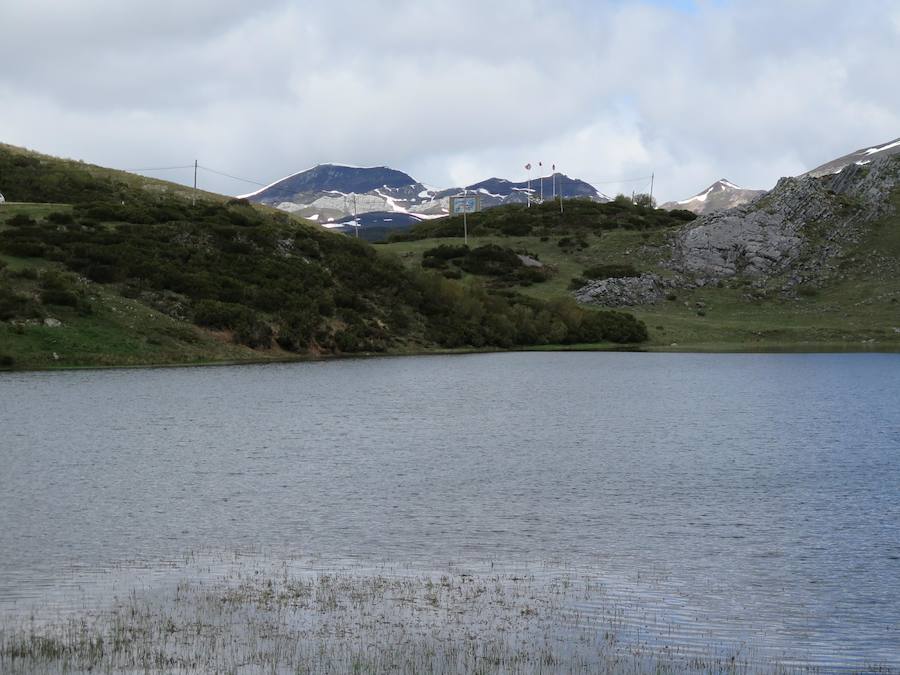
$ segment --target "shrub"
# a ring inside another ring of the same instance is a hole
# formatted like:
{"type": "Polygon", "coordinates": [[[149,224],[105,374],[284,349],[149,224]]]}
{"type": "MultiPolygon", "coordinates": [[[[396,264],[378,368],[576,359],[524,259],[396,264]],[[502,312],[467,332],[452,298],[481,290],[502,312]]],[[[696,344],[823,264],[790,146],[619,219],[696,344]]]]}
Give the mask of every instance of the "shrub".
{"type": "Polygon", "coordinates": [[[6,288],[0,287],[0,321],[6,321],[19,318],[27,318],[39,315],[32,301],[27,297],[15,293],[11,290],[6,288]]]}
{"type": "Polygon", "coordinates": [[[599,280],[611,278],[634,277],[639,277],[641,273],[630,264],[606,264],[604,265],[596,265],[584,270],[583,275],[587,279],[599,280]]]}
{"type": "Polygon", "coordinates": [[[513,272],[524,265],[516,253],[509,249],[493,244],[489,244],[472,250],[463,260],[461,264],[462,269],[473,274],[492,276],[501,276],[513,272]]]}
{"type": "Polygon", "coordinates": [[[41,303],[45,305],[65,306],[72,307],[78,307],[79,303],[79,299],[77,295],[69,290],[55,289],[48,289],[41,292],[41,303]]]}
{"type": "Polygon", "coordinates": [[[434,248],[426,250],[423,254],[423,258],[433,258],[441,260],[448,260],[467,256],[470,252],[469,246],[465,245],[444,245],[440,245],[434,248]]]}
{"type": "Polygon", "coordinates": [[[16,214],[7,220],[7,225],[14,227],[27,227],[36,225],[35,220],[26,214],[16,214]]]}
{"type": "Polygon", "coordinates": [[[99,264],[89,264],[83,271],[84,275],[93,281],[100,283],[113,283],[121,280],[124,276],[121,270],[113,265],[99,264]]]}
{"type": "Polygon", "coordinates": [[[235,328],[234,340],[238,343],[248,346],[254,349],[271,347],[273,332],[271,326],[250,311],[242,317],[235,328]]]}
{"type": "Polygon", "coordinates": [[[24,267],[12,273],[12,275],[18,278],[32,280],[37,280],[40,275],[38,269],[30,267],[24,267]]]}
{"type": "Polygon", "coordinates": [[[530,234],[532,230],[532,225],[523,220],[512,220],[501,225],[500,230],[501,233],[508,236],[526,236],[530,234]]]}
{"type": "Polygon", "coordinates": [[[443,258],[428,256],[423,258],[421,264],[423,268],[438,269],[442,269],[447,267],[447,261],[443,258]]]}
{"type": "Polygon", "coordinates": [[[46,218],[49,222],[60,225],[71,224],[75,222],[74,216],[70,213],[66,212],[53,212],[48,214],[46,218]]]}
{"type": "Polygon", "coordinates": [[[31,258],[36,258],[43,257],[47,251],[47,247],[43,244],[39,242],[26,240],[7,240],[3,242],[3,250],[7,253],[13,256],[31,258]]]}
{"type": "Polygon", "coordinates": [[[240,305],[210,300],[201,300],[194,305],[194,323],[198,325],[218,329],[233,329],[250,313],[248,309],[240,305]]]}
{"type": "Polygon", "coordinates": [[[2,354],[0,357],[0,368],[8,369],[13,367],[15,363],[14,359],[11,355],[2,354]]]}

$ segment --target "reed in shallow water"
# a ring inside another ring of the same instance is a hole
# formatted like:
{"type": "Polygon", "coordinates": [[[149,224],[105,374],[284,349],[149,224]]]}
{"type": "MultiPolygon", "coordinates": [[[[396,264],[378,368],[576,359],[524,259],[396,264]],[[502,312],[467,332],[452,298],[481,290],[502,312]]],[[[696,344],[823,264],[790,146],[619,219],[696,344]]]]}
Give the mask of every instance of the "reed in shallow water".
{"type": "Polygon", "coordinates": [[[430,575],[395,569],[316,572],[285,564],[263,564],[235,568],[219,578],[186,578],[164,593],[133,592],[107,609],[89,610],[61,621],[41,622],[31,620],[0,628],[0,671],[14,673],[46,672],[285,673],[357,672],[512,673],[603,672],[616,673],[796,672],[806,669],[759,657],[743,646],[689,645],[659,641],[660,628],[641,637],[624,610],[607,597],[601,581],[576,571],[545,574],[472,572],[450,569],[430,575]]]}

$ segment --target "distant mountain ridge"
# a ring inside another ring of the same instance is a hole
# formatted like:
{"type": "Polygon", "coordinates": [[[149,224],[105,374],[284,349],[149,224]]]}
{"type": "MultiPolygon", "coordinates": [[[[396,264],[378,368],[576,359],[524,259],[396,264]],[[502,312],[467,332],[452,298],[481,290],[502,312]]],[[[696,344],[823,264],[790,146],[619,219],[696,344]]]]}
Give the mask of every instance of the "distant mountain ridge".
{"type": "Polygon", "coordinates": [[[664,203],[661,208],[670,210],[679,209],[687,210],[700,215],[729,209],[749,202],[766,192],[763,190],[745,189],[723,178],[715,182],[704,190],[691,197],[683,200],[664,203]]]}
{"type": "MultiPolygon", "coordinates": [[[[513,203],[527,203],[529,190],[534,200],[541,196],[541,177],[520,182],[494,177],[467,186],[438,189],[428,187],[407,174],[387,167],[357,167],[335,164],[321,164],[313,168],[290,175],[243,197],[255,202],[269,205],[318,222],[324,225],[337,227],[350,224],[362,214],[377,214],[380,222],[391,222],[389,214],[404,214],[396,222],[405,224],[419,220],[449,215],[450,197],[465,192],[474,193],[479,197],[482,209],[513,203]]],[[[543,195],[545,199],[561,194],[566,198],[584,198],[600,202],[610,201],[608,197],[586,182],[559,173],[543,177],[543,195]]]]}

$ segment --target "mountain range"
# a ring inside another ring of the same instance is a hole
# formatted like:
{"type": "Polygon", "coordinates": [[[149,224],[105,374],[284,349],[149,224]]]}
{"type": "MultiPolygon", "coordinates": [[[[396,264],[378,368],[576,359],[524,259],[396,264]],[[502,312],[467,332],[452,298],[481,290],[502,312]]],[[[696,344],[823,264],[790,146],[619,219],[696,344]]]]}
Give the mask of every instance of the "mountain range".
{"type": "MultiPolygon", "coordinates": [[[[482,209],[509,204],[527,204],[529,192],[535,199],[543,192],[544,197],[554,197],[560,192],[567,198],[584,198],[597,202],[608,202],[609,198],[587,182],[558,173],[540,178],[519,182],[496,177],[465,186],[440,189],[427,186],[406,173],[387,167],[357,167],[339,164],[320,164],[310,169],[287,176],[243,197],[253,202],[269,205],[332,228],[349,233],[361,229],[370,235],[397,229],[406,229],[424,220],[450,215],[450,197],[466,193],[475,193],[482,209]]],[[[731,209],[751,202],[767,191],[743,188],[723,177],[695,195],[682,200],[666,202],[660,207],[669,210],[680,209],[703,215],[731,209]]],[[[838,173],[851,164],[863,166],[880,157],[900,153],[900,138],[883,144],[861,149],[825,163],[803,175],[818,177],[838,173]]]]}
{"type": "MultiPolygon", "coordinates": [[[[403,224],[450,215],[450,197],[473,192],[479,199],[481,208],[528,202],[528,191],[536,199],[541,193],[541,177],[520,183],[496,177],[466,186],[441,189],[429,187],[403,172],[387,167],[358,167],[336,164],[320,164],[310,169],[290,175],[243,197],[253,202],[269,205],[330,227],[347,226],[355,220],[365,227],[366,221],[403,224]],[[360,213],[369,215],[364,222],[359,222],[360,213]]],[[[561,194],[566,198],[584,198],[599,202],[609,201],[608,197],[586,182],[557,173],[543,177],[543,194],[545,198],[561,194]]]]}
{"type": "MultiPolygon", "coordinates": [[[[708,214],[730,209],[749,203],[766,192],[765,190],[745,189],[723,178],[717,181],[702,191],[684,200],[667,202],[660,206],[665,209],[685,209],[700,215],[708,214]]],[[[860,149],[827,162],[801,175],[816,178],[840,173],[850,165],[864,166],[881,157],[900,154],[900,137],[883,144],[860,149]]]]}

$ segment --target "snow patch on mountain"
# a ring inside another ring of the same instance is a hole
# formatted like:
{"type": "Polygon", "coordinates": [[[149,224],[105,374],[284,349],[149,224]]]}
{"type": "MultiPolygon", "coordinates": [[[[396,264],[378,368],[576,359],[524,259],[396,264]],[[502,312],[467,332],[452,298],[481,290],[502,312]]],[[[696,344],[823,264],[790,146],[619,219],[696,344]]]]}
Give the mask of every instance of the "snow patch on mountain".
{"type": "Polygon", "coordinates": [[[900,139],[889,143],[879,147],[878,146],[865,150],[865,155],[870,155],[879,153],[895,148],[900,148],[900,139]]]}
{"type": "Polygon", "coordinates": [[[765,191],[745,189],[724,178],[717,181],[701,192],[689,198],[663,204],[660,208],[671,209],[684,209],[700,214],[709,213],[729,209],[749,202],[761,195],[765,191]]]}

